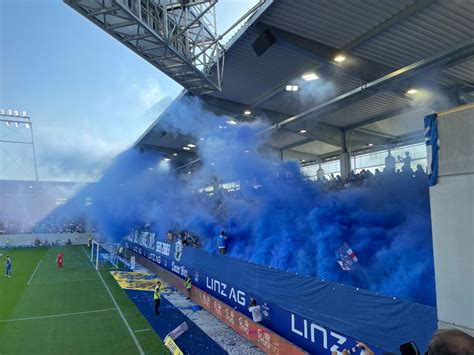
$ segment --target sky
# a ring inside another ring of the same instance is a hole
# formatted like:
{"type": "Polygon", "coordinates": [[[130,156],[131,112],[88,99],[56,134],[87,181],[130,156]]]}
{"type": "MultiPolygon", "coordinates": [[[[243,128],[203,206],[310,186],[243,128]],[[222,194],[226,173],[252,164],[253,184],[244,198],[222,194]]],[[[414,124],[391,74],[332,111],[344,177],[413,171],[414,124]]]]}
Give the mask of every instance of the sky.
{"type": "MultiPolygon", "coordinates": [[[[160,111],[182,90],[181,86],[59,0],[0,0],[0,108],[27,111],[32,120],[39,179],[63,181],[93,181],[100,177],[103,170],[117,154],[133,144],[158,116],[160,111]]],[[[19,179],[26,180],[34,178],[31,146],[6,143],[0,143],[0,179],[19,179]]],[[[255,4],[258,0],[220,0],[216,7],[219,34],[226,29],[255,4]]],[[[13,128],[2,125],[0,129],[0,140],[25,135],[27,130],[12,132],[13,128]]]]}

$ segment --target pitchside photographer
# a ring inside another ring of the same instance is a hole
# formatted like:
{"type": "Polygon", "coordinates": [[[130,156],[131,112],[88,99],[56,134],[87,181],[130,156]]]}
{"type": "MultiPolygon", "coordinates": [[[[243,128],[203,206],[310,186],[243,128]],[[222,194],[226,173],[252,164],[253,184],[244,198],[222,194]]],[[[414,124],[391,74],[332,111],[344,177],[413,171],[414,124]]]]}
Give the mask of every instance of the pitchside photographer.
{"type": "MultiPolygon", "coordinates": [[[[428,349],[425,353],[425,355],[474,355],[474,338],[468,334],[457,329],[443,329],[435,332],[428,346],[428,349]]],[[[363,355],[374,355],[374,352],[365,344],[361,342],[357,342],[356,346],[350,349],[344,349],[342,353],[343,355],[347,355],[358,352],[363,355]]],[[[404,344],[400,345],[399,349],[401,355],[422,355],[414,342],[409,342],[404,344]]],[[[384,355],[396,355],[393,353],[384,353],[384,355]]],[[[337,355],[337,352],[333,351],[331,355],[337,355]]]]}

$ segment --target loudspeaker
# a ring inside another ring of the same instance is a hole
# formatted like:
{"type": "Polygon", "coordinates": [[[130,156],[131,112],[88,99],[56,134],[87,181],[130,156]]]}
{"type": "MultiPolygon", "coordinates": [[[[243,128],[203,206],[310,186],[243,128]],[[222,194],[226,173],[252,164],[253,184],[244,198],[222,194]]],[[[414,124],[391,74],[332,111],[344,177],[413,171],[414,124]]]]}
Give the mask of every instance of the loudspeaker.
{"type": "Polygon", "coordinates": [[[253,43],[252,46],[254,50],[258,57],[259,57],[275,43],[276,43],[277,39],[276,38],[268,28],[263,31],[253,43]]]}

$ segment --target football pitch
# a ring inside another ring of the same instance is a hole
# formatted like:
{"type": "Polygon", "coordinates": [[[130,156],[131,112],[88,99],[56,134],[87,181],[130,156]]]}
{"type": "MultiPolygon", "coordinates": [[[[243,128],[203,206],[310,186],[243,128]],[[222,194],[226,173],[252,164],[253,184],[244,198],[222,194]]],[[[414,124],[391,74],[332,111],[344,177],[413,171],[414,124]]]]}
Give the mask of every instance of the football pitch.
{"type": "Polygon", "coordinates": [[[0,249],[1,270],[0,283],[0,354],[145,354],[168,354],[161,340],[125,293],[117,284],[107,269],[96,271],[87,256],[90,250],[84,246],[48,247],[7,249],[0,249]],[[13,278],[4,277],[6,255],[11,256],[13,278]],[[64,270],[57,270],[56,256],[60,249],[64,252],[64,270]]]}

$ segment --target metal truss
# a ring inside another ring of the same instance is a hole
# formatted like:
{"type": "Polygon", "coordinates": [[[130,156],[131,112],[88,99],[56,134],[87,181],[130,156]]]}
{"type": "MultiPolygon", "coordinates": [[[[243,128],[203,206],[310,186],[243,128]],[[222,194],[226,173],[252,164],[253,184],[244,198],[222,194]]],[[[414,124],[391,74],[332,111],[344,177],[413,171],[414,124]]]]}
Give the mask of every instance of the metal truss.
{"type": "Polygon", "coordinates": [[[0,109],[0,125],[7,129],[7,134],[0,130],[0,156],[3,160],[4,156],[10,160],[9,164],[0,172],[0,176],[6,171],[13,167],[16,164],[22,166],[20,161],[29,148],[14,157],[3,145],[16,145],[31,146],[33,157],[35,180],[38,181],[38,175],[36,157],[35,145],[33,133],[33,128],[31,119],[24,110],[21,114],[16,110],[8,110],[0,109]],[[29,137],[21,140],[15,132],[20,129],[25,129],[29,131],[29,137]]]}
{"type": "Polygon", "coordinates": [[[195,95],[207,94],[221,90],[224,61],[224,48],[219,42],[216,27],[215,5],[218,0],[64,0],[65,3],[108,33],[195,95]]]}

